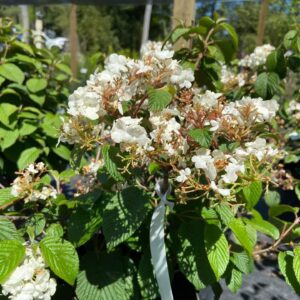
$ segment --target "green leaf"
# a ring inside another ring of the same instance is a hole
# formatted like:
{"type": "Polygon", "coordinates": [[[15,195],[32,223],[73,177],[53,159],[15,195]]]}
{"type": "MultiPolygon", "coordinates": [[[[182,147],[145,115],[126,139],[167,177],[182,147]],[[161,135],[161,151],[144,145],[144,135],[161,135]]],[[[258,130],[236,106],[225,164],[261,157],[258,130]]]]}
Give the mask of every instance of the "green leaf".
{"type": "Polygon", "coordinates": [[[194,285],[197,290],[204,288],[208,285],[212,284],[216,281],[216,277],[208,259],[204,243],[204,233],[205,223],[198,221],[193,221],[186,223],[182,223],[179,230],[178,235],[179,241],[177,246],[176,244],[177,252],[177,259],[179,266],[180,271],[184,274],[189,281],[194,285]]]}
{"type": "Polygon", "coordinates": [[[290,213],[294,214],[298,213],[299,209],[299,207],[294,207],[287,205],[281,204],[283,205],[274,206],[270,207],[269,212],[269,216],[272,217],[276,217],[282,214],[286,213],[290,213]]]}
{"type": "Polygon", "coordinates": [[[182,37],[191,30],[189,29],[191,28],[177,27],[179,28],[175,28],[171,35],[171,42],[174,43],[181,37],[182,37]]]}
{"type": "Polygon", "coordinates": [[[254,245],[249,237],[247,229],[245,225],[241,219],[233,219],[228,225],[230,229],[231,229],[239,243],[243,246],[245,250],[246,250],[250,253],[252,252],[254,245]]]}
{"type": "Polygon", "coordinates": [[[33,67],[41,73],[42,73],[42,69],[43,67],[41,61],[39,61],[39,60],[24,54],[17,53],[11,60],[12,61],[17,63],[18,65],[21,61],[22,64],[26,64],[31,66],[32,67],[33,67]]]}
{"type": "Polygon", "coordinates": [[[58,237],[49,236],[44,238],[40,241],[40,246],[42,254],[46,262],[49,266],[52,271],[59,277],[64,280],[71,285],[73,285],[78,274],[79,270],[79,259],[76,251],[73,245],[69,242],[58,237]]]}
{"type": "Polygon", "coordinates": [[[264,99],[270,99],[274,94],[279,93],[279,87],[280,81],[279,77],[276,73],[272,72],[268,73],[264,72],[260,74],[259,74],[256,80],[255,85],[255,90],[258,95],[264,99]]]}
{"type": "Polygon", "coordinates": [[[284,36],[284,40],[283,43],[285,47],[287,50],[290,49],[294,41],[297,36],[298,32],[295,30],[291,30],[284,36]]]}
{"type": "Polygon", "coordinates": [[[207,129],[205,128],[201,128],[203,129],[197,128],[199,129],[193,129],[189,131],[189,136],[195,140],[200,146],[207,148],[209,148],[211,144],[212,140],[212,136],[211,132],[207,129]]]}
{"type": "Polygon", "coordinates": [[[16,199],[17,199],[16,197],[11,194],[11,187],[7,188],[0,189],[0,208],[7,205],[8,204],[12,202],[16,199]]]}
{"type": "Polygon", "coordinates": [[[76,287],[76,295],[79,300],[94,300],[98,299],[105,300],[129,300],[134,299],[134,284],[135,270],[134,265],[127,257],[114,254],[101,253],[98,255],[93,252],[83,256],[81,263],[81,271],[78,276],[76,287]]]}
{"type": "Polygon", "coordinates": [[[2,84],[5,80],[6,79],[0,76],[0,87],[2,84]]]}
{"type": "Polygon", "coordinates": [[[29,44],[22,42],[18,40],[14,40],[12,44],[12,46],[13,46],[17,47],[31,55],[34,55],[34,51],[33,51],[31,46],[29,44]]]}
{"type": "Polygon", "coordinates": [[[67,74],[71,76],[72,76],[72,72],[69,66],[65,64],[61,63],[57,64],[54,66],[61,71],[62,71],[67,74]]]}
{"type": "Polygon", "coordinates": [[[205,229],[204,235],[205,239],[205,246],[209,262],[215,274],[217,279],[219,279],[225,271],[229,262],[229,246],[226,238],[222,231],[219,228],[219,227],[213,224],[206,224],[205,229]]]}
{"type": "Polygon", "coordinates": [[[149,104],[150,110],[154,112],[158,112],[161,111],[171,103],[172,99],[173,98],[171,93],[165,89],[158,89],[150,88],[148,91],[149,100],[149,104]]]}
{"type": "Polygon", "coordinates": [[[155,162],[151,162],[148,167],[148,171],[150,175],[156,174],[154,173],[156,172],[160,169],[160,165],[159,164],[155,162]]]}
{"type": "Polygon", "coordinates": [[[280,194],[276,191],[270,191],[270,190],[266,193],[265,193],[264,197],[265,201],[269,207],[278,206],[280,202],[280,194]]]}
{"type": "Polygon", "coordinates": [[[209,29],[210,29],[215,26],[215,24],[214,20],[207,16],[205,16],[201,18],[200,19],[198,24],[201,26],[203,26],[209,29]]]}
{"type": "Polygon", "coordinates": [[[33,132],[37,130],[38,127],[37,124],[32,123],[24,121],[25,122],[22,122],[20,129],[19,127],[19,132],[20,136],[24,136],[32,134],[33,132]]]}
{"type": "Polygon", "coordinates": [[[43,151],[35,147],[31,147],[33,148],[29,148],[23,151],[22,152],[17,162],[17,165],[20,170],[24,169],[26,167],[31,163],[35,161],[40,155],[42,152],[43,151]]]}
{"type": "Polygon", "coordinates": [[[64,233],[62,226],[58,223],[54,223],[52,224],[47,228],[46,233],[47,236],[60,237],[61,237],[65,234],[64,233]]]}
{"type": "Polygon", "coordinates": [[[220,203],[217,207],[216,205],[216,210],[218,214],[219,215],[222,222],[223,222],[227,227],[230,223],[234,218],[234,214],[230,208],[229,205],[222,203],[220,203]]]}
{"type": "Polygon", "coordinates": [[[69,160],[71,155],[71,152],[67,146],[60,144],[62,145],[56,146],[58,147],[53,147],[51,148],[53,152],[59,156],[60,157],[66,160],[69,160]]]}
{"type": "Polygon", "coordinates": [[[246,186],[242,189],[243,195],[248,209],[251,210],[258,202],[259,201],[263,190],[261,181],[255,181],[246,186]]]}
{"type": "Polygon", "coordinates": [[[228,287],[231,292],[235,293],[240,289],[242,284],[243,276],[241,272],[235,268],[233,264],[230,264],[228,269],[226,270],[225,279],[226,283],[228,287]]]}
{"type": "Polygon", "coordinates": [[[0,138],[0,143],[2,151],[10,147],[14,144],[15,144],[19,137],[19,130],[7,130],[5,133],[4,137],[3,135],[2,141],[0,138]]]}
{"type": "Polygon", "coordinates": [[[39,95],[33,94],[29,94],[30,99],[41,106],[45,103],[45,95],[39,95]]]}
{"type": "Polygon", "coordinates": [[[293,268],[296,278],[299,284],[300,282],[300,247],[298,246],[294,249],[293,253],[294,252],[293,264],[293,268]]]}
{"type": "Polygon", "coordinates": [[[264,220],[254,219],[244,219],[246,223],[250,225],[255,229],[271,237],[276,240],[278,239],[280,234],[278,229],[275,226],[268,222],[264,220]]]}
{"type": "Polygon", "coordinates": [[[289,252],[280,252],[278,256],[278,262],[279,268],[285,279],[288,284],[293,287],[297,294],[300,294],[300,285],[295,274],[294,267],[293,268],[294,261],[294,257],[292,252],[288,251],[289,252]]]}
{"type": "Polygon", "coordinates": [[[65,170],[59,174],[59,178],[61,181],[68,182],[75,176],[76,176],[76,172],[75,171],[71,169],[66,169],[68,170],[65,170]]]}
{"type": "Polygon", "coordinates": [[[0,122],[7,126],[11,123],[10,118],[18,109],[18,107],[9,103],[1,103],[0,106],[0,122]]]}
{"type": "Polygon", "coordinates": [[[298,200],[300,200],[300,184],[298,184],[294,187],[296,188],[294,189],[297,196],[298,200]]]}
{"type": "Polygon", "coordinates": [[[280,48],[270,53],[267,58],[266,65],[269,72],[273,72],[277,73],[282,79],[286,74],[286,65],[285,61],[284,52],[282,48],[280,48]]]}
{"type": "Polygon", "coordinates": [[[5,78],[11,81],[16,82],[20,84],[24,81],[25,76],[23,72],[19,67],[14,64],[10,63],[5,63],[0,65],[0,75],[5,78]]]}
{"type": "Polygon", "coordinates": [[[15,269],[22,261],[24,259],[25,253],[25,248],[20,241],[14,240],[6,240],[4,241],[0,241],[0,284],[2,284],[8,279],[10,275],[15,269]]]}
{"type": "Polygon", "coordinates": [[[109,146],[111,145],[104,145],[102,148],[102,153],[104,160],[105,166],[108,172],[111,176],[111,177],[117,181],[123,181],[124,179],[124,177],[122,175],[118,170],[118,163],[120,163],[118,158],[117,155],[117,148],[113,148],[109,146]]]}
{"type": "Polygon", "coordinates": [[[227,31],[231,38],[235,49],[239,48],[238,47],[238,36],[234,28],[230,24],[226,23],[221,23],[219,26],[225,30],[227,31]]]}
{"type": "Polygon", "coordinates": [[[148,195],[141,190],[135,187],[129,187],[120,192],[118,192],[108,203],[104,210],[103,219],[103,229],[108,248],[111,249],[124,241],[130,237],[139,227],[142,223],[148,212],[149,208],[149,200],[148,195]]]}
{"type": "Polygon", "coordinates": [[[47,80],[43,78],[30,78],[26,83],[26,85],[29,91],[33,93],[35,93],[39,92],[43,90],[47,87],[47,80]]]}
{"type": "Polygon", "coordinates": [[[102,222],[102,218],[99,210],[95,209],[92,207],[89,209],[85,209],[79,206],[73,214],[72,214],[68,223],[68,232],[69,240],[77,247],[81,246],[91,239],[95,233],[100,227],[102,222]]]}
{"type": "Polygon", "coordinates": [[[154,272],[151,260],[150,250],[148,248],[148,251],[144,252],[144,253],[140,261],[138,268],[138,281],[140,288],[142,299],[147,300],[155,299],[159,297],[158,288],[157,282],[154,276],[154,272]]]}
{"type": "Polygon", "coordinates": [[[40,235],[43,231],[46,224],[46,220],[43,214],[41,213],[35,213],[26,223],[26,227],[31,227],[34,234],[36,236],[40,235]]]}
{"type": "Polygon", "coordinates": [[[18,240],[23,241],[23,240],[20,235],[15,226],[11,221],[4,217],[0,217],[0,240],[18,240]]]}
{"type": "Polygon", "coordinates": [[[244,251],[240,251],[242,252],[233,252],[232,255],[231,260],[233,263],[242,273],[247,274],[251,273],[252,272],[254,267],[252,255],[244,251]]]}

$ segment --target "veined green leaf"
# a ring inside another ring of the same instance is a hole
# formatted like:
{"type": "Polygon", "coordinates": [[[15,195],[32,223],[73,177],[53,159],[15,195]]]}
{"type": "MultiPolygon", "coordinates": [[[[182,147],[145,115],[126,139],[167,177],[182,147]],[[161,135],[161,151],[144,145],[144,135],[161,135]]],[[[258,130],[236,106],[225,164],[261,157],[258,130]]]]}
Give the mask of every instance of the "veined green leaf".
{"type": "Polygon", "coordinates": [[[254,245],[249,237],[246,226],[245,225],[241,219],[233,219],[228,225],[230,229],[231,229],[239,243],[250,253],[252,252],[254,245]]]}
{"type": "Polygon", "coordinates": [[[212,134],[208,129],[204,128],[200,129],[200,128],[196,129],[193,129],[189,131],[189,136],[195,140],[200,146],[207,148],[209,148],[211,144],[212,140],[212,134]]]}
{"type": "Polygon", "coordinates": [[[104,160],[105,166],[109,174],[110,175],[117,181],[122,181],[125,179],[124,178],[120,172],[118,170],[118,163],[119,161],[116,155],[117,154],[117,150],[116,148],[112,148],[108,145],[104,145],[102,149],[102,153],[104,160]]]}
{"type": "Polygon", "coordinates": [[[226,238],[222,231],[219,228],[219,227],[213,224],[206,224],[205,229],[204,235],[205,241],[205,246],[207,254],[208,259],[217,279],[221,277],[225,271],[229,262],[229,246],[226,238]]]}
{"type": "Polygon", "coordinates": [[[255,181],[251,183],[243,188],[242,192],[247,206],[250,210],[256,205],[260,198],[263,190],[262,187],[262,183],[259,181],[255,181]]]}
{"type": "Polygon", "coordinates": [[[148,212],[150,207],[149,204],[149,199],[147,195],[141,190],[135,187],[129,187],[118,193],[114,196],[110,200],[104,210],[103,217],[103,229],[105,238],[107,242],[108,248],[111,249],[119,244],[123,242],[131,236],[139,227],[142,223],[148,212]]]}
{"type": "Polygon", "coordinates": [[[245,221],[246,222],[252,226],[255,229],[271,237],[276,240],[277,239],[278,239],[280,234],[278,229],[275,226],[268,222],[264,220],[252,219],[244,219],[245,221]]]}
{"type": "Polygon", "coordinates": [[[98,299],[105,300],[125,300],[138,299],[134,297],[134,275],[136,271],[134,265],[127,257],[114,254],[107,254],[102,252],[98,255],[95,253],[89,253],[83,256],[81,263],[81,271],[78,276],[76,287],[76,295],[79,300],[94,300],[98,299]]]}
{"type": "Polygon", "coordinates": [[[149,106],[151,111],[157,112],[162,110],[170,104],[172,100],[172,94],[168,91],[165,89],[156,89],[152,88],[148,90],[149,100],[149,106]]]}
{"type": "Polygon", "coordinates": [[[73,245],[69,242],[58,237],[52,236],[47,236],[40,241],[40,246],[42,254],[46,262],[50,268],[56,275],[64,280],[71,285],[73,285],[78,274],[79,270],[79,259],[76,251],[73,245]]]}
{"type": "Polygon", "coordinates": [[[20,235],[15,226],[10,220],[4,217],[0,217],[0,240],[18,240],[22,242],[23,242],[23,240],[20,235]]]}
{"type": "Polygon", "coordinates": [[[177,247],[177,259],[179,266],[180,270],[195,287],[198,290],[204,288],[208,285],[213,284],[217,280],[212,267],[208,259],[205,247],[204,240],[204,233],[205,223],[198,221],[194,221],[190,222],[181,224],[178,234],[179,241],[177,247]]]}
{"type": "Polygon", "coordinates": [[[24,259],[25,253],[25,248],[20,241],[16,240],[2,240],[4,241],[0,241],[0,282],[1,284],[5,282],[9,277],[10,275],[15,269],[22,261],[24,259]]]}

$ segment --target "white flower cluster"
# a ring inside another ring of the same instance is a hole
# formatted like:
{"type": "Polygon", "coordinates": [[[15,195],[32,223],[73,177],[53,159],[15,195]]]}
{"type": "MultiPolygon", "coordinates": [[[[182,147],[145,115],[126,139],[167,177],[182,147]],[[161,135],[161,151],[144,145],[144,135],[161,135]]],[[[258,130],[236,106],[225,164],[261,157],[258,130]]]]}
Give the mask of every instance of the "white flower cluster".
{"type": "MultiPolygon", "coordinates": [[[[266,139],[256,138],[256,141],[245,143],[245,148],[239,147],[231,154],[225,154],[221,151],[217,149],[213,150],[201,148],[202,149],[197,150],[197,154],[193,156],[191,160],[194,164],[194,167],[203,171],[204,175],[209,179],[211,189],[219,193],[224,196],[230,196],[230,189],[226,189],[223,187],[227,184],[232,184],[236,182],[239,174],[243,174],[245,171],[245,163],[251,155],[256,157],[261,162],[264,158],[273,157],[278,154],[278,150],[274,149],[272,145],[267,145],[266,139]],[[218,172],[221,172],[218,182],[216,183],[218,176],[218,172]]],[[[189,179],[189,177],[192,173],[190,168],[186,168],[183,170],[179,170],[179,176],[175,177],[178,182],[184,182],[189,179]]]]}
{"type": "Polygon", "coordinates": [[[241,72],[237,74],[236,74],[231,70],[224,64],[222,65],[220,81],[225,85],[232,86],[238,85],[239,87],[243,87],[246,83],[246,74],[241,72]]]}
{"type": "Polygon", "coordinates": [[[254,69],[259,66],[264,64],[265,63],[268,56],[275,48],[272,45],[268,44],[264,44],[266,45],[259,46],[254,49],[253,53],[244,57],[244,58],[240,60],[239,65],[243,67],[247,67],[253,69],[254,69]]]}
{"type": "Polygon", "coordinates": [[[300,121],[300,103],[294,100],[293,100],[291,101],[290,101],[287,109],[287,113],[293,116],[296,120],[300,121]]]}
{"type": "Polygon", "coordinates": [[[40,179],[40,175],[46,172],[46,168],[44,163],[40,162],[36,164],[30,164],[24,171],[18,172],[19,176],[15,178],[12,185],[11,194],[16,197],[20,198],[24,198],[25,203],[38,201],[39,200],[46,200],[49,198],[56,198],[57,192],[52,186],[44,185],[41,190],[37,190],[34,186],[36,182],[40,179]]]}
{"type": "MultiPolygon", "coordinates": [[[[147,168],[149,163],[154,161],[161,165],[169,170],[169,176],[178,187],[184,190],[188,186],[195,191],[210,190],[223,196],[231,196],[231,190],[238,180],[239,176],[247,177],[249,159],[254,159],[257,164],[269,164],[279,152],[264,139],[257,136],[255,129],[261,123],[268,123],[275,116],[278,109],[278,103],[274,100],[265,101],[260,98],[243,97],[240,101],[227,102],[223,94],[210,91],[201,94],[199,89],[192,87],[193,75],[191,70],[185,70],[181,68],[178,61],[172,59],[173,53],[169,48],[162,50],[160,44],[150,43],[142,48],[143,55],[141,60],[136,61],[117,55],[113,55],[108,58],[103,72],[93,75],[84,89],[97,94],[97,101],[90,101],[90,95],[87,100],[84,93],[75,101],[73,95],[69,100],[70,113],[73,117],[71,121],[89,118],[92,125],[101,126],[103,132],[96,144],[101,146],[107,144],[118,148],[125,161],[129,162],[125,169],[120,171],[127,172],[129,167],[147,168]],[[161,109],[151,109],[148,86],[158,91],[170,91],[166,97],[171,98],[161,109]],[[237,144],[232,150],[224,150],[224,144],[237,144]]],[[[86,131],[78,133],[85,135],[86,131]]]]}
{"type": "Polygon", "coordinates": [[[24,260],[20,266],[18,266],[10,276],[7,281],[2,284],[2,294],[12,300],[50,300],[55,293],[56,289],[56,282],[54,278],[50,278],[50,273],[46,266],[39,249],[38,248],[34,254],[33,251],[30,247],[26,247],[26,256],[24,260]]]}
{"type": "MultiPolygon", "coordinates": [[[[138,99],[139,95],[144,94],[149,85],[173,84],[181,88],[190,88],[194,79],[193,71],[190,69],[183,69],[177,60],[172,59],[174,51],[168,48],[161,51],[161,43],[149,43],[144,46],[142,50],[143,55],[141,60],[129,59],[122,55],[112,54],[105,61],[104,71],[91,75],[86,86],[78,88],[69,98],[69,106],[68,113],[73,116],[83,116],[89,119],[94,120],[109,113],[115,112],[116,108],[123,115],[123,104],[131,100],[138,99]]],[[[64,127],[65,131],[69,129],[64,127]]]]}

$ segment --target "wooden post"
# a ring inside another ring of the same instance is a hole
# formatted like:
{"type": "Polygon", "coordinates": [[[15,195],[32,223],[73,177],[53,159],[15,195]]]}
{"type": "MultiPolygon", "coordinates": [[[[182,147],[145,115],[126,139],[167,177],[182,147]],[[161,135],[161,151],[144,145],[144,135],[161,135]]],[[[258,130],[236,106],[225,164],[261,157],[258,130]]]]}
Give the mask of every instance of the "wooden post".
{"type": "MultiPolygon", "coordinates": [[[[172,24],[172,28],[174,28],[179,24],[182,22],[186,25],[189,26],[193,24],[195,17],[195,11],[196,7],[195,4],[195,0],[174,0],[173,5],[173,13],[172,24]]],[[[183,39],[179,39],[178,41],[175,45],[175,49],[179,49],[183,47],[189,47],[189,43],[183,39]]]]}
{"type": "Polygon", "coordinates": [[[268,0],[261,0],[261,4],[260,8],[259,19],[257,30],[257,34],[256,45],[258,46],[263,44],[265,28],[268,11],[268,0]]]}
{"type": "Polygon", "coordinates": [[[71,68],[73,76],[76,77],[77,75],[77,65],[78,67],[77,60],[78,43],[77,26],[77,15],[76,13],[77,9],[77,5],[72,3],[70,8],[70,12],[69,19],[70,25],[69,23],[70,29],[69,36],[71,59],[71,68]]]}

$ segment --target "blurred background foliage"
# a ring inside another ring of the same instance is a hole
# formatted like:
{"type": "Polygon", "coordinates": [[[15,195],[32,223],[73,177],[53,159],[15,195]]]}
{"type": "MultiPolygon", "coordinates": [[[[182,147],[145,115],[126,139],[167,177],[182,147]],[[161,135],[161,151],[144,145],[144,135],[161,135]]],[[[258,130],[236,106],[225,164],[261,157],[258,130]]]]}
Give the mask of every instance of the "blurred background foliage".
{"type": "MultiPolygon", "coordinates": [[[[128,49],[129,54],[134,55],[134,51],[139,51],[143,24],[144,9],[144,5],[112,5],[114,6],[102,5],[97,6],[89,5],[81,5],[77,7],[78,27],[78,33],[80,44],[80,50],[83,55],[89,55],[98,51],[106,53],[128,49]]],[[[251,52],[255,46],[257,27],[259,15],[260,4],[260,0],[234,0],[211,0],[207,1],[197,1],[197,7],[196,20],[205,15],[210,16],[216,13],[223,17],[227,18],[229,23],[235,28],[239,36],[242,36],[239,49],[241,55],[251,52]]],[[[293,23],[299,22],[300,0],[269,0],[269,10],[266,25],[264,43],[270,43],[277,47],[284,35],[291,28],[293,23]]],[[[50,5],[46,6],[30,6],[31,23],[34,23],[35,15],[41,16],[44,23],[44,28],[52,30],[56,36],[68,36],[69,12],[68,5],[50,5]]],[[[153,6],[150,33],[150,39],[155,40],[163,40],[171,28],[172,8],[172,4],[158,4],[153,6]]],[[[19,22],[19,8],[15,6],[0,6],[0,16],[9,16],[14,18],[17,23],[19,22]]]]}

